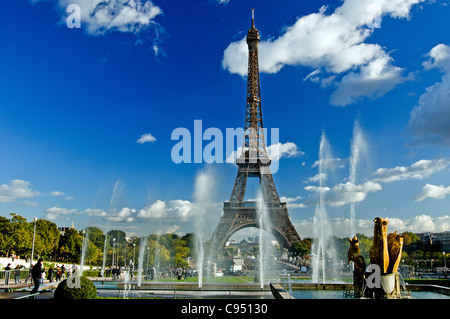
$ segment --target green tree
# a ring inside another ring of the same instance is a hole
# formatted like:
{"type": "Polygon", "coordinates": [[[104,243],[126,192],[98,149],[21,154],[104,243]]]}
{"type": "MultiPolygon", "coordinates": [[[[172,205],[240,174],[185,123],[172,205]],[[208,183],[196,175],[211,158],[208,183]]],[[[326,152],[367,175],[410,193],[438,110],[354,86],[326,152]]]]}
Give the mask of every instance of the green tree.
{"type": "Polygon", "coordinates": [[[114,241],[117,246],[117,244],[122,245],[126,242],[126,234],[124,231],[120,230],[109,230],[107,234],[108,238],[108,242],[110,246],[112,246],[114,241]]]}
{"type": "Polygon", "coordinates": [[[147,245],[148,249],[147,249],[149,261],[149,265],[155,265],[159,262],[160,267],[165,267],[169,266],[170,258],[170,253],[168,249],[157,241],[149,238],[148,241],[147,245]]]}
{"type": "Polygon", "coordinates": [[[308,239],[303,239],[303,240],[295,242],[290,246],[288,251],[292,256],[299,257],[309,254],[311,249],[311,241],[308,239]]]}
{"type": "Polygon", "coordinates": [[[38,255],[46,259],[50,259],[50,257],[54,256],[57,250],[58,245],[60,236],[60,233],[58,229],[56,224],[50,221],[43,219],[39,219],[36,223],[36,231],[35,250],[38,255]]]}
{"type": "Polygon", "coordinates": [[[9,219],[5,217],[1,216],[0,217],[0,255],[7,255],[13,245],[13,241],[11,237],[11,223],[9,219]]]}
{"type": "Polygon", "coordinates": [[[63,236],[60,236],[59,247],[58,252],[63,260],[70,262],[80,262],[81,255],[82,241],[82,237],[76,230],[71,228],[71,229],[67,230],[63,236]]]}
{"type": "Polygon", "coordinates": [[[86,238],[85,242],[86,246],[85,251],[85,266],[86,264],[93,265],[91,264],[97,265],[101,265],[99,264],[103,261],[100,259],[101,253],[100,249],[92,242],[87,238],[86,238]]]}
{"type": "Polygon", "coordinates": [[[186,241],[182,240],[183,239],[176,237],[178,238],[174,238],[172,242],[174,251],[173,264],[177,267],[187,267],[189,263],[185,260],[189,253],[190,249],[186,245],[186,241]]]}
{"type": "Polygon", "coordinates": [[[33,231],[32,227],[33,223],[28,223],[25,218],[17,214],[11,213],[11,219],[10,224],[11,222],[10,234],[9,232],[10,237],[9,246],[7,247],[8,253],[14,253],[19,256],[31,255],[32,243],[33,231]]]}
{"type": "Polygon", "coordinates": [[[189,247],[190,250],[188,254],[188,257],[195,257],[196,253],[196,244],[197,246],[196,239],[196,234],[194,233],[186,233],[181,239],[186,243],[187,247],[189,247]]]}
{"type": "Polygon", "coordinates": [[[91,226],[86,228],[86,235],[90,242],[92,242],[98,249],[103,250],[104,246],[105,236],[104,232],[100,229],[97,227],[91,226]]]}

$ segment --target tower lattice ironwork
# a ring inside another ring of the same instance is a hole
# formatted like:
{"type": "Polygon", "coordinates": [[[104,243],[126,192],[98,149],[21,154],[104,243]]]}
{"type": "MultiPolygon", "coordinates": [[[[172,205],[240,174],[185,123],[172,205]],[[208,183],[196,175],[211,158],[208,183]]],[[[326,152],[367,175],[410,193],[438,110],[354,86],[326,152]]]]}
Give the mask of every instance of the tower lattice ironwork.
{"type": "Polygon", "coordinates": [[[259,179],[262,197],[269,213],[271,229],[263,229],[272,233],[283,248],[287,248],[295,242],[301,239],[291,222],[285,202],[281,202],[276,188],[270,168],[270,159],[267,153],[263,128],[260,88],[259,66],[258,59],[258,46],[260,39],[259,33],[254,24],[254,13],[252,9],[252,25],[248,32],[246,39],[248,47],[248,68],[245,125],[242,152],[236,162],[238,170],[234,186],[229,201],[224,203],[224,212],[209,242],[215,246],[216,251],[222,248],[231,235],[244,227],[255,227],[260,228],[256,202],[244,201],[248,177],[258,177],[259,179]]]}

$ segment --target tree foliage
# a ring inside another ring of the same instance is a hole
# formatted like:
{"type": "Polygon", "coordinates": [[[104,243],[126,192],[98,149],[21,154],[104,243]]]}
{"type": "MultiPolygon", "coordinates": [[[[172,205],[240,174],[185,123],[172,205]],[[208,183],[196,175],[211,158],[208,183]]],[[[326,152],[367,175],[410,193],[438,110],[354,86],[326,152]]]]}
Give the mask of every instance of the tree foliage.
{"type": "MultiPolygon", "coordinates": [[[[36,223],[35,244],[35,258],[39,256],[49,260],[80,263],[81,259],[84,236],[85,246],[85,265],[94,265],[101,266],[105,256],[107,266],[112,266],[113,244],[114,246],[115,266],[118,258],[119,265],[129,264],[134,252],[136,265],[140,257],[141,245],[145,245],[143,260],[144,264],[154,265],[158,264],[162,267],[186,267],[188,257],[194,258],[196,253],[196,238],[194,233],[188,233],[183,236],[171,233],[162,235],[152,234],[146,236],[127,238],[125,232],[121,230],[109,230],[106,235],[99,227],[87,227],[84,234],[74,229],[69,229],[62,236],[56,224],[44,219],[29,222],[23,217],[12,212],[9,219],[0,215],[0,255],[7,256],[14,254],[23,258],[29,258],[31,254],[34,229],[36,223]]],[[[432,265],[437,266],[443,265],[444,259],[441,244],[424,243],[417,234],[410,232],[404,232],[404,241],[402,258],[406,264],[414,265],[419,261],[434,260],[432,265]]],[[[288,253],[292,256],[301,257],[310,254],[313,239],[306,238],[290,246],[288,253]]],[[[334,238],[335,247],[338,253],[338,259],[346,261],[349,244],[348,238],[334,238]]],[[[362,255],[368,264],[369,261],[369,252],[373,239],[363,234],[357,234],[362,255]]],[[[225,252],[232,252],[225,248],[225,252]]]]}

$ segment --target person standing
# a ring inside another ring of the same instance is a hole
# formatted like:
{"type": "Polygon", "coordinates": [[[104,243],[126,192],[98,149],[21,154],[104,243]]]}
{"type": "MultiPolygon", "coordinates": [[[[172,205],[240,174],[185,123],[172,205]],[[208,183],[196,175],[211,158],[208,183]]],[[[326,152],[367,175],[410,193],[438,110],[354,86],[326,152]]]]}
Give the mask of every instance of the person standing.
{"type": "Polygon", "coordinates": [[[34,281],[34,287],[30,294],[34,294],[37,293],[41,282],[41,278],[43,273],[45,272],[45,268],[43,265],[43,259],[41,258],[39,258],[37,263],[33,266],[32,273],[33,283],[34,281]]]}
{"type": "Polygon", "coordinates": [[[19,284],[21,283],[20,278],[21,273],[20,268],[21,270],[22,266],[18,264],[15,268],[14,272],[15,278],[15,284],[19,284]]]}
{"type": "Polygon", "coordinates": [[[60,281],[61,280],[62,272],[61,274],[61,269],[58,265],[56,271],[56,281],[60,281]]]}
{"type": "Polygon", "coordinates": [[[9,263],[8,263],[6,268],[5,266],[5,286],[8,286],[9,285],[9,281],[11,269],[11,264],[9,263]]]}
{"type": "Polygon", "coordinates": [[[54,270],[53,266],[51,266],[48,272],[48,276],[47,278],[51,284],[52,281],[53,283],[53,278],[54,270]]]}
{"type": "Polygon", "coordinates": [[[65,272],[66,274],[66,269],[64,263],[61,267],[61,279],[66,279],[66,275],[65,272]]]}

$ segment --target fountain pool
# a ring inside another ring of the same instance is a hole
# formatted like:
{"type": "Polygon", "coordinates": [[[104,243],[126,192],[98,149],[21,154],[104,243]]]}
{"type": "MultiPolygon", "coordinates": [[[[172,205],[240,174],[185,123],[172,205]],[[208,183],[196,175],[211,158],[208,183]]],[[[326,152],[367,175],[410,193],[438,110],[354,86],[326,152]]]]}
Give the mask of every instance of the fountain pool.
{"type": "MultiPolygon", "coordinates": [[[[294,299],[351,299],[351,297],[346,297],[343,290],[297,290],[293,289],[291,294],[294,299]]],[[[410,299],[450,299],[450,296],[442,294],[436,292],[426,291],[412,291],[410,299]]]]}

